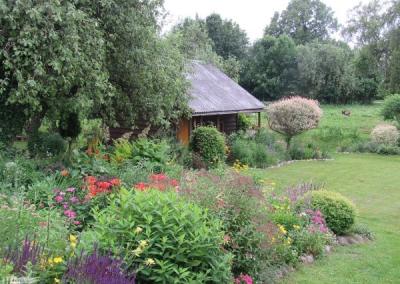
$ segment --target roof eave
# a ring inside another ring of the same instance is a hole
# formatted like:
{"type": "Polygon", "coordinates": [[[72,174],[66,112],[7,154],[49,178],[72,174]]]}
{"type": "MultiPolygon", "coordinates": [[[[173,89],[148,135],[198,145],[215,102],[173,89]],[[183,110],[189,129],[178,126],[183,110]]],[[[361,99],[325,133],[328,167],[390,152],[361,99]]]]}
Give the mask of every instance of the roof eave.
{"type": "Polygon", "coordinates": [[[265,110],[265,108],[257,108],[255,109],[234,110],[220,111],[201,112],[197,112],[193,111],[192,116],[202,116],[221,115],[227,114],[244,113],[254,113],[261,112],[265,110]]]}

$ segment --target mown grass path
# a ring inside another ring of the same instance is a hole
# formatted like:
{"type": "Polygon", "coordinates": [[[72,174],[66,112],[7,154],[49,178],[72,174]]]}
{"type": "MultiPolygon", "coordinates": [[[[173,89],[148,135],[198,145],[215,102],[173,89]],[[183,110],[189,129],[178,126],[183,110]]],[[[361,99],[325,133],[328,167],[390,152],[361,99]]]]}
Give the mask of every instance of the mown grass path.
{"type": "Polygon", "coordinates": [[[311,181],[325,184],[326,189],[339,192],[353,200],[358,207],[358,222],[365,224],[375,233],[376,241],[365,244],[342,247],[337,247],[333,254],[319,260],[311,266],[301,266],[298,271],[289,276],[283,283],[400,283],[400,157],[390,156],[382,156],[370,154],[339,154],[334,156],[334,161],[327,161],[299,162],[279,168],[260,170],[252,170],[252,174],[260,178],[274,180],[277,184],[278,191],[292,184],[311,181]]]}

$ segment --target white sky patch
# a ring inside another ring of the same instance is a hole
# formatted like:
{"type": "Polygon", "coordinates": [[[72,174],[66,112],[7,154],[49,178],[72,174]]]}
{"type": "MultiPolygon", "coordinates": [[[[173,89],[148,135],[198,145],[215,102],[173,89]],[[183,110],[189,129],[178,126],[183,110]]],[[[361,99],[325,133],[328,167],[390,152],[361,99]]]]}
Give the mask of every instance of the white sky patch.
{"type": "MultiPolygon", "coordinates": [[[[239,24],[241,28],[246,31],[250,40],[253,41],[262,37],[264,29],[269,22],[275,11],[283,11],[287,6],[289,0],[165,0],[165,8],[168,13],[165,23],[165,30],[167,30],[172,26],[187,17],[195,17],[197,13],[202,19],[214,12],[219,14],[224,18],[231,19],[239,24]]],[[[351,0],[321,0],[328,6],[332,8],[341,25],[347,22],[348,11],[361,2],[368,4],[369,0],[361,0],[357,1],[351,0]]]]}

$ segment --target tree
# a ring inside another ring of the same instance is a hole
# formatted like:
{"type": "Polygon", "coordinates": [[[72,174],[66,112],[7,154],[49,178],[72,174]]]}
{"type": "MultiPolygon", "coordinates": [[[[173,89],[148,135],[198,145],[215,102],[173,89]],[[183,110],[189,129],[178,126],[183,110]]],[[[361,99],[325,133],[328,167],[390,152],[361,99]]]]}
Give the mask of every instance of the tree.
{"type": "Polygon", "coordinates": [[[108,81],[108,75],[103,65],[105,54],[105,44],[102,31],[98,27],[98,22],[79,9],[70,1],[0,1],[0,101],[2,109],[9,109],[17,111],[0,122],[2,124],[20,117],[26,121],[18,124],[19,128],[27,122],[27,131],[30,136],[36,133],[40,126],[43,118],[49,113],[56,117],[66,109],[78,108],[82,111],[87,111],[95,104],[105,99],[113,93],[108,81]]]}
{"type": "Polygon", "coordinates": [[[330,34],[338,30],[338,24],[333,12],[332,9],[319,0],[291,0],[285,10],[280,14],[276,12],[271,21],[270,25],[265,28],[265,35],[279,36],[285,34],[293,38],[296,44],[304,44],[316,40],[324,41],[330,38],[330,34]]]}
{"type": "Polygon", "coordinates": [[[236,58],[231,56],[225,59],[217,54],[213,49],[213,41],[209,38],[207,28],[203,20],[196,18],[197,19],[186,18],[183,22],[176,25],[168,36],[173,38],[182,54],[184,55],[187,60],[198,60],[213,64],[222,70],[230,77],[236,81],[239,81],[240,63],[236,58]]]}
{"type": "Polygon", "coordinates": [[[207,29],[208,34],[213,43],[213,48],[217,54],[225,59],[229,59],[230,57],[234,57],[238,59],[242,59],[245,55],[248,43],[248,39],[246,33],[242,30],[238,24],[230,20],[223,20],[220,15],[216,14],[211,14],[206,18],[205,22],[207,29]]]}
{"type": "Polygon", "coordinates": [[[290,149],[290,143],[293,137],[306,131],[317,127],[322,116],[322,111],[317,101],[296,96],[297,97],[286,98],[270,104],[267,108],[267,113],[269,126],[272,130],[284,135],[287,143],[287,149],[290,149]]]}
{"type": "Polygon", "coordinates": [[[356,81],[354,75],[353,67],[351,63],[353,59],[353,55],[351,50],[346,44],[334,43],[313,43],[298,47],[298,60],[299,88],[304,96],[329,103],[345,103],[353,101],[356,81]]]}
{"type": "Polygon", "coordinates": [[[107,43],[106,58],[106,67],[110,76],[110,83],[116,88],[116,96],[105,102],[101,112],[94,114],[102,117],[110,124],[116,123],[121,126],[130,127],[135,126],[139,120],[145,122],[148,126],[159,127],[165,127],[176,121],[182,116],[188,115],[187,97],[186,92],[188,86],[185,77],[185,61],[179,52],[177,44],[168,39],[160,38],[158,22],[162,8],[162,1],[156,0],[143,1],[139,0],[126,1],[122,0],[106,0],[101,2],[85,0],[79,0],[79,7],[98,21],[107,43]]]}
{"type": "Polygon", "coordinates": [[[292,39],[285,35],[276,38],[271,36],[266,36],[262,39],[256,42],[249,52],[249,56],[245,61],[243,71],[241,75],[241,85],[258,98],[264,100],[276,99],[289,95],[296,90],[297,63],[296,60],[297,55],[295,43],[292,39]]]}

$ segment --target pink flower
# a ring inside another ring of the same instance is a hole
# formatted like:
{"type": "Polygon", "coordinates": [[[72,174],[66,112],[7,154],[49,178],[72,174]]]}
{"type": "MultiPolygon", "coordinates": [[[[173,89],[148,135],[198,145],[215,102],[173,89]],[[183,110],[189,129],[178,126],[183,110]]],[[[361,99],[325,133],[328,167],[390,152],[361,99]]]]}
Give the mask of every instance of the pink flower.
{"type": "Polygon", "coordinates": [[[63,197],[61,195],[57,195],[55,198],[55,200],[57,203],[61,203],[63,201],[63,197]]]}
{"type": "Polygon", "coordinates": [[[68,209],[68,207],[69,207],[67,203],[64,203],[63,206],[64,209],[68,209]]]}
{"type": "Polygon", "coordinates": [[[76,203],[80,200],[75,196],[73,196],[70,198],[70,202],[72,203],[76,203]]]}
{"type": "Polygon", "coordinates": [[[65,194],[65,192],[61,191],[58,193],[60,196],[64,196],[65,194]]]}
{"type": "Polygon", "coordinates": [[[80,225],[81,224],[80,221],[74,221],[74,223],[73,221],[74,225],[80,225]]]}
{"type": "Polygon", "coordinates": [[[65,190],[68,192],[72,192],[70,193],[75,192],[75,188],[69,188],[65,190]]]}
{"type": "Polygon", "coordinates": [[[73,219],[76,218],[76,212],[75,212],[72,210],[65,210],[64,213],[64,215],[68,217],[69,219],[73,219]]]}
{"type": "Polygon", "coordinates": [[[243,284],[241,283],[249,284],[253,284],[253,280],[252,277],[246,274],[245,275],[241,274],[235,279],[235,284],[243,284]]]}

